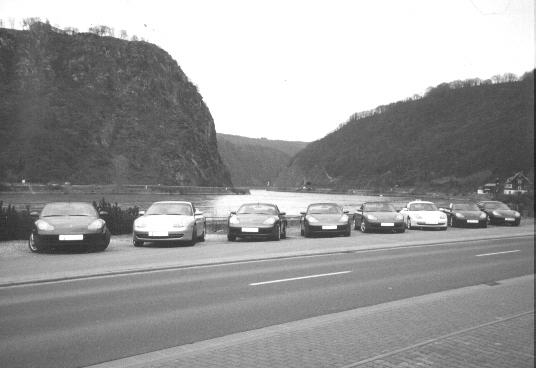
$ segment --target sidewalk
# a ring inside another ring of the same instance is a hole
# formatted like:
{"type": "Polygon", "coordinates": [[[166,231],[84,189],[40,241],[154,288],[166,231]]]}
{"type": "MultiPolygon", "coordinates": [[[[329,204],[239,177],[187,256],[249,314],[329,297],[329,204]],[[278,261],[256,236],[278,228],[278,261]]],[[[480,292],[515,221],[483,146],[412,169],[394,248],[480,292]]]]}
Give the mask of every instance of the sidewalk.
{"type": "Polygon", "coordinates": [[[488,367],[521,368],[534,366],[534,279],[532,275],[503,281],[492,285],[481,285],[437,293],[346,311],[236,334],[95,365],[93,368],[242,367],[363,367],[376,368],[399,367],[449,367],[457,368],[488,367]]]}

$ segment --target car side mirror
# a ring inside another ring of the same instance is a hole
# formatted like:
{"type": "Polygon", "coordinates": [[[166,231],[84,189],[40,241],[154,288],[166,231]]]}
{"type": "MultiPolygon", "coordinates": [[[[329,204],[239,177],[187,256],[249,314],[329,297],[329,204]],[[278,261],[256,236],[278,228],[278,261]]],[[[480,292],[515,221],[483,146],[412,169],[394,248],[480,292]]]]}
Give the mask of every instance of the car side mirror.
{"type": "Polygon", "coordinates": [[[232,215],[236,215],[237,214],[236,211],[231,211],[230,214],[232,215]]]}
{"type": "Polygon", "coordinates": [[[349,210],[344,210],[343,213],[345,214],[349,214],[349,210]]]}
{"type": "Polygon", "coordinates": [[[138,215],[141,216],[145,215],[145,211],[144,210],[140,210],[139,212],[138,210],[138,215]]]}
{"type": "Polygon", "coordinates": [[[280,212],[281,217],[282,216],[285,216],[286,214],[286,212],[280,212]]]}
{"type": "Polygon", "coordinates": [[[196,216],[200,216],[204,214],[202,213],[204,212],[196,210],[194,215],[196,216]]]}
{"type": "Polygon", "coordinates": [[[34,211],[30,212],[31,219],[32,218],[38,218],[39,216],[39,212],[35,211],[34,211]]]}
{"type": "Polygon", "coordinates": [[[301,215],[305,216],[306,214],[306,212],[300,212],[301,215]]]}
{"type": "Polygon", "coordinates": [[[106,211],[99,211],[99,216],[104,217],[104,216],[108,216],[108,212],[106,211]]]}
{"type": "Polygon", "coordinates": [[[409,210],[405,207],[400,210],[401,211],[407,211],[409,210]]]}

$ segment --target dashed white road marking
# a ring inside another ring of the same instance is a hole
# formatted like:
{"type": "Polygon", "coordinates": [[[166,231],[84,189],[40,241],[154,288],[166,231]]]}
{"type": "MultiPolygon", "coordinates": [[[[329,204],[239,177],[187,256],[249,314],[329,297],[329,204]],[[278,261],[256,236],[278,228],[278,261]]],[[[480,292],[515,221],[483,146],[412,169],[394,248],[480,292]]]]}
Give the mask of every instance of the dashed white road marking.
{"type": "Polygon", "coordinates": [[[491,253],[481,254],[475,255],[478,257],[488,256],[502,254],[511,253],[520,252],[520,250],[510,250],[512,251],[507,251],[491,253]]]}
{"type": "Polygon", "coordinates": [[[292,278],[282,279],[253,283],[248,284],[251,286],[255,286],[268,284],[285,282],[298,280],[314,278],[331,276],[335,275],[346,274],[351,272],[353,271],[343,271],[339,272],[321,274],[318,274],[305,276],[292,278]]]}

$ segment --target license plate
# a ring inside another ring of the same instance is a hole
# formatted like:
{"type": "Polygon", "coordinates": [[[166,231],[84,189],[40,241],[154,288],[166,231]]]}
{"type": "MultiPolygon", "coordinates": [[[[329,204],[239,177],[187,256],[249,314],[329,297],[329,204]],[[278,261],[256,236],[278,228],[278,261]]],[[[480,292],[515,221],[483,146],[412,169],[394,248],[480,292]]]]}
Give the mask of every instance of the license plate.
{"type": "Polygon", "coordinates": [[[477,220],[467,220],[467,223],[473,223],[474,224],[480,222],[477,220]]]}
{"type": "Polygon", "coordinates": [[[322,226],[322,230],[336,230],[337,228],[337,226],[335,225],[324,225],[326,226],[322,226]]]}
{"type": "Polygon", "coordinates": [[[391,227],[394,226],[394,223],[381,223],[381,226],[391,227]]]}
{"type": "Polygon", "coordinates": [[[242,228],[242,232],[257,233],[259,232],[259,229],[257,228],[242,228]]]}
{"type": "Polygon", "coordinates": [[[505,218],[505,221],[515,221],[515,219],[513,218],[505,218]]]}
{"type": "Polygon", "coordinates": [[[152,237],[167,237],[169,235],[167,231],[152,231],[154,232],[149,232],[149,236],[152,237]]]}
{"type": "Polygon", "coordinates": [[[83,240],[83,235],[59,235],[59,240],[62,241],[70,241],[83,240]]]}

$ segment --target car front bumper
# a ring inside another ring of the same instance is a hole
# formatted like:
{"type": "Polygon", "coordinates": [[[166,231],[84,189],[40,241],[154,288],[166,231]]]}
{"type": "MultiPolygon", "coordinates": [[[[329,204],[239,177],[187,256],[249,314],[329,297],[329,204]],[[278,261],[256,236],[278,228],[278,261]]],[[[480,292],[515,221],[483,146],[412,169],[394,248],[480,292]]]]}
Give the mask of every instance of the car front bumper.
{"type": "Polygon", "coordinates": [[[311,225],[306,222],[305,225],[305,229],[309,234],[314,235],[342,235],[347,233],[350,231],[351,225],[349,224],[336,224],[338,225],[331,224],[315,225],[311,225]]]}
{"type": "Polygon", "coordinates": [[[366,224],[368,225],[368,229],[370,230],[377,231],[384,231],[401,230],[405,228],[405,224],[404,221],[393,222],[367,221],[366,224]]]}
{"type": "Polygon", "coordinates": [[[228,233],[231,236],[240,237],[263,238],[269,238],[275,235],[275,228],[272,224],[271,226],[229,226],[228,233]]]}
{"type": "Polygon", "coordinates": [[[490,223],[493,224],[502,224],[519,225],[522,218],[518,217],[510,217],[494,216],[490,216],[490,223]]]}
{"type": "Polygon", "coordinates": [[[110,238],[110,234],[106,232],[100,233],[82,234],[83,238],[82,240],[60,240],[60,235],[54,234],[41,234],[34,232],[33,234],[35,243],[38,247],[43,248],[66,247],[71,247],[73,248],[78,247],[97,246],[101,246],[108,245],[110,238]]]}
{"type": "Polygon", "coordinates": [[[152,234],[152,232],[146,231],[133,231],[133,241],[152,242],[163,242],[186,241],[192,241],[193,231],[191,230],[189,231],[168,231],[164,233],[158,234],[152,234]]]}

